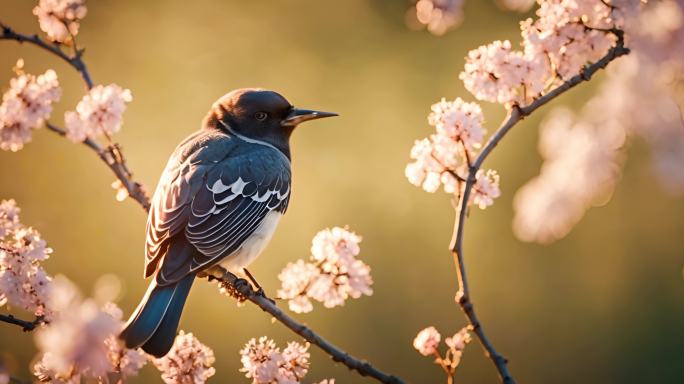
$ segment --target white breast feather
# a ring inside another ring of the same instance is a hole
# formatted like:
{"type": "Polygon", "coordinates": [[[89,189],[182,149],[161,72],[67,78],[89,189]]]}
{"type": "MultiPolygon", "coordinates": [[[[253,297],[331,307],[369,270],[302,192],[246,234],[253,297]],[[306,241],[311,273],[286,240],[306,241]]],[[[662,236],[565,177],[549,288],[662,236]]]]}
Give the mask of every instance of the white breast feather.
{"type": "Polygon", "coordinates": [[[260,254],[270,241],[276,229],[280,219],[282,217],[282,213],[275,211],[271,211],[264,217],[263,221],[250,237],[245,241],[239,249],[232,254],[228,256],[221,262],[221,266],[236,274],[243,275],[242,269],[246,267],[254,261],[260,254]]]}

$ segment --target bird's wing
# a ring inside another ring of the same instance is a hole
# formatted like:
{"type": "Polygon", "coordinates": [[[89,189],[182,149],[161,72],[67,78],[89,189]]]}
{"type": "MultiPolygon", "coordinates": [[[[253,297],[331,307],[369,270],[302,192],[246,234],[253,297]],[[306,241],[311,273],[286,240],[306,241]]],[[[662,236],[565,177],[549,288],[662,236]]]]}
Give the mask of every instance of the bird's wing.
{"type": "Polygon", "coordinates": [[[285,212],[289,201],[291,177],[289,162],[278,150],[256,144],[236,143],[236,138],[222,138],[217,142],[205,143],[199,146],[177,166],[169,164],[155,194],[148,222],[146,276],[158,271],[157,280],[160,285],[177,281],[189,273],[197,271],[214,264],[239,249],[243,243],[258,227],[267,214],[272,211],[285,212]]]}

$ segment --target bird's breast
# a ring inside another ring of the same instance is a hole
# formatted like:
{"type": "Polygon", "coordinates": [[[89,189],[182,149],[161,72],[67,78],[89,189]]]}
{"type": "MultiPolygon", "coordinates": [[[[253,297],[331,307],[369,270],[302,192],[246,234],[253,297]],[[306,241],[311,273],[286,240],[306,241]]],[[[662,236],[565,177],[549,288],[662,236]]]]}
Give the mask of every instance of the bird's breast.
{"type": "Polygon", "coordinates": [[[232,254],[228,256],[221,262],[221,266],[236,274],[242,275],[242,269],[251,264],[261,253],[270,241],[275,231],[282,216],[282,213],[275,211],[270,211],[265,217],[262,222],[247,240],[245,240],[241,247],[232,254]]]}

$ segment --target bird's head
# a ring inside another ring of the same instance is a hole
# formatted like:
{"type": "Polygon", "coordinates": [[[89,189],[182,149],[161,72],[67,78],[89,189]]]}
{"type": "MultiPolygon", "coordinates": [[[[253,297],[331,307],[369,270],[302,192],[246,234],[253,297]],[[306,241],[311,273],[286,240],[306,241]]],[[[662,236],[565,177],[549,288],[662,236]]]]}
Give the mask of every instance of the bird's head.
{"type": "Polygon", "coordinates": [[[247,88],[232,91],[218,99],[214,104],[208,118],[216,117],[217,128],[232,134],[236,134],[250,139],[261,140],[273,145],[282,150],[287,150],[290,136],[296,126],[306,121],[327,117],[337,116],[336,113],[326,112],[295,108],[290,102],[277,92],[260,89],[247,88]]]}

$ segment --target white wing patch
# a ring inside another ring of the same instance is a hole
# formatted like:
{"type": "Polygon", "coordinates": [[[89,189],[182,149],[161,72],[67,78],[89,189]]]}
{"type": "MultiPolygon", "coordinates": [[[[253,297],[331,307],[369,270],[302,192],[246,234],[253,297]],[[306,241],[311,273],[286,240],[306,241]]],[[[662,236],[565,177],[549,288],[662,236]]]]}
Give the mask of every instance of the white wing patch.
{"type": "MultiPolygon", "coordinates": [[[[216,196],[217,194],[225,192],[230,190],[231,194],[224,198],[220,200],[214,200],[216,205],[222,205],[233,200],[239,196],[241,196],[245,186],[250,183],[243,181],[241,177],[233,183],[227,186],[223,184],[222,179],[219,178],[211,187],[207,186],[210,191],[216,196]]],[[[214,214],[218,214],[221,212],[221,208],[213,211],[214,214]]]]}
{"type": "Polygon", "coordinates": [[[257,192],[253,197],[252,195],[253,200],[257,202],[264,202],[268,200],[273,196],[275,195],[279,201],[281,201],[285,199],[289,196],[290,190],[289,186],[286,192],[281,194],[282,193],[278,190],[269,190],[265,191],[263,195],[259,196],[257,192]]]}
{"type": "MultiPolygon", "coordinates": [[[[231,194],[220,200],[214,200],[215,206],[210,212],[214,214],[219,214],[223,210],[215,207],[227,203],[242,195],[245,187],[253,182],[245,182],[240,176],[236,181],[228,185],[223,184],[222,179],[219,178],[212,186],[207,185],[207,187],[215,196],[230,190],[231,194]]],[[[287,199],[290,193],[290,186],[284,193],[277,189],[271,189],[267,190],[260,196],[257,190],[250,198],[254,201],[260,203],[267,202],[273,195],[280,201],[287,199]]]]}

